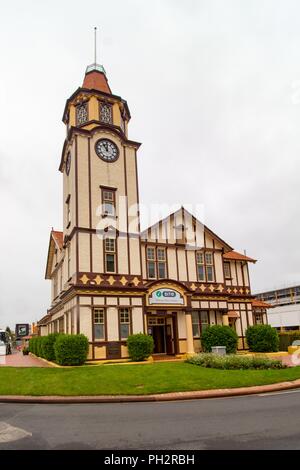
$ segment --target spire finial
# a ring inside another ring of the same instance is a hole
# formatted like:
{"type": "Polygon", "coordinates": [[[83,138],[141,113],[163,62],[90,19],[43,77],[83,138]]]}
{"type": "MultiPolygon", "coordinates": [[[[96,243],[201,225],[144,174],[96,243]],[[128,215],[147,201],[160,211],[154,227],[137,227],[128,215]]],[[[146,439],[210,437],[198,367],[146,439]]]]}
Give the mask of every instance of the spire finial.
{"type": "Polygon", "coordinates": [[[97,62],[97,27],[94,27],[94,63],[96,66],[97,62]]]}

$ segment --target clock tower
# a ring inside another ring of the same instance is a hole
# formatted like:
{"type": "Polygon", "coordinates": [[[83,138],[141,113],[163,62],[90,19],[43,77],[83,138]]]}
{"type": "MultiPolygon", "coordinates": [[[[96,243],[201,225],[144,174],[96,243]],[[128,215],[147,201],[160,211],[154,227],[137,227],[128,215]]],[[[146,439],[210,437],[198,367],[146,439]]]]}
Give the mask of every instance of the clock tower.
{"type": "Polygon", "coordinates": [[[63,117],[67,130],[67,134],[64,144],[59,168],[63,175],[63,203],[64,207],[63,236],[66,254],[65,275],[66,281],[73,284],[96,285],[109,278],[112,286],[122,278],[139,280],[141,276],[140,231],[138,205],[139,199],[138,192],[137,151],[140,144],[128,139],[128,124],[130,120],[130,112],[126,101],[112,92],[103,66],[96,64],[87,67],[82,86],[76,90],[66,102],[63,117]]]}

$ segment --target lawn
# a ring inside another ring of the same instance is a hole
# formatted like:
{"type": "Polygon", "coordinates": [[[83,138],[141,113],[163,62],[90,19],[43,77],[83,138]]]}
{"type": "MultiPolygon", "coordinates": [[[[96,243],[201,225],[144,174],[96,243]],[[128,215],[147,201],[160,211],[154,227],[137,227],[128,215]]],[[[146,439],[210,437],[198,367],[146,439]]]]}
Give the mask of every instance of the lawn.
{"type": "Polygon", "coordinates": [[[284,381],[294,380],[300,378],[300,366],[281,370],[226,370],[208,369],[181,362],[176,363],[162,363],[139,365],[100,365],[66,368],[28,368],[0,367],[0,395],[90,395],[115,395],[122,394],[126,395],[139,394],[163,393],[177,391],[203,390],[221,388],[230,388],[274,383],[284,381]]]}

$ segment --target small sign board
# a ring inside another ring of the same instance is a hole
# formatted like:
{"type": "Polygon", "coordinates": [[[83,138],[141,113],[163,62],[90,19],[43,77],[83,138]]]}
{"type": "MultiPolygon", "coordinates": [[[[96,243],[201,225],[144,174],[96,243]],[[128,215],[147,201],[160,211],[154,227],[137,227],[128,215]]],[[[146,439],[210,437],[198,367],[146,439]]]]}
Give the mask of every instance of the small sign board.
{"type": "Polygon", "coordinates": [[[177,291],[173,289],[163,288],[159,289],[157,289],[153,291],[151,295],[149,297],[149,304],[179,304],[183,305],[184,304],[184,300],[182,295],[177,291]]]}
{"type": "Polygon", "coordinates": [[[16,324],[15,333],[17,338],[20,337],[28,336],[29,334],[29,324],[16,324]]]}

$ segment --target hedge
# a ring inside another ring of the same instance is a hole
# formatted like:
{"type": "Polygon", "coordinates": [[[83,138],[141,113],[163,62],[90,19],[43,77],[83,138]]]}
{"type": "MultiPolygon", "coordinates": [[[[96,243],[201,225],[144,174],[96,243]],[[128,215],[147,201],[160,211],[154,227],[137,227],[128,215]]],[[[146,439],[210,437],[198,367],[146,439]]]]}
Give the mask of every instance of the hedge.
{"type": "Polygon", "coordinates": [[[236,332],[230,327],[225,325],[214,325],[206,328],[203,332],[201,336],[201,343],[202,347],[205,352],[211,352],[211,348],[214,346],[226,346],[226,353],[235,353],[237,348],[238,341],[238,337],[236,332]]]}
{"type": "Polygon", "coordinates": [[[154,348],[154,344],[153,337],[142,333],[137,333],[139,334],[134,334],[129,336],[127,340],[128,353],[130,358],[134,361],[142,361],[148,358],[152,353],[154,348]]]}
{"type": "Polygon", "coordinates": [[[298,340],[300,340],[300,331],[295,330],[295,331],[280,332],[279,335],[279,347],[280,351],[287,351],[289,346],[292,345],[293,341],[298,340]]]}
{"type": "Polygon", "coordinates": [[[41,350],[42,354],[42,358],[43,357],[49,361],[55,361],[56,357],[55,356],[54,345],[59,335],[59,333],[52,333],[48,335],[41,338],[43,338],[41,350]]]}
{"type": "Polygon", "coordinates": [[[210,353],[199,353],[201,354],[196,354],[188,358],[186,362],[206,368],[225,369],[229,370],[238,369],[280,369],[288,367],[282,363],[282,361],[278,360],[270,359],[266,357],[256,356],[257,357],[240,356],[235,354],[231,354],[224,356],[222,356],[210,353]]]}
{"type": "Polygon", "coordinates": [[[58,336],[54,344],[54,349],[56,361],[58,364],[63,365],[75,366],[84,364],[87,358],[89,347],[88,339],[85,335],[81,334],[74,335],[68,334],[64,334],[58,336]]]}
{"type": "Polygon", "coordinates": [[[246,333],[246,338],[250,351],[257,352],[275,352],[279,350],[279,339],[277,330],[269,325],[254,325],[247,328],[246,333]]]}

